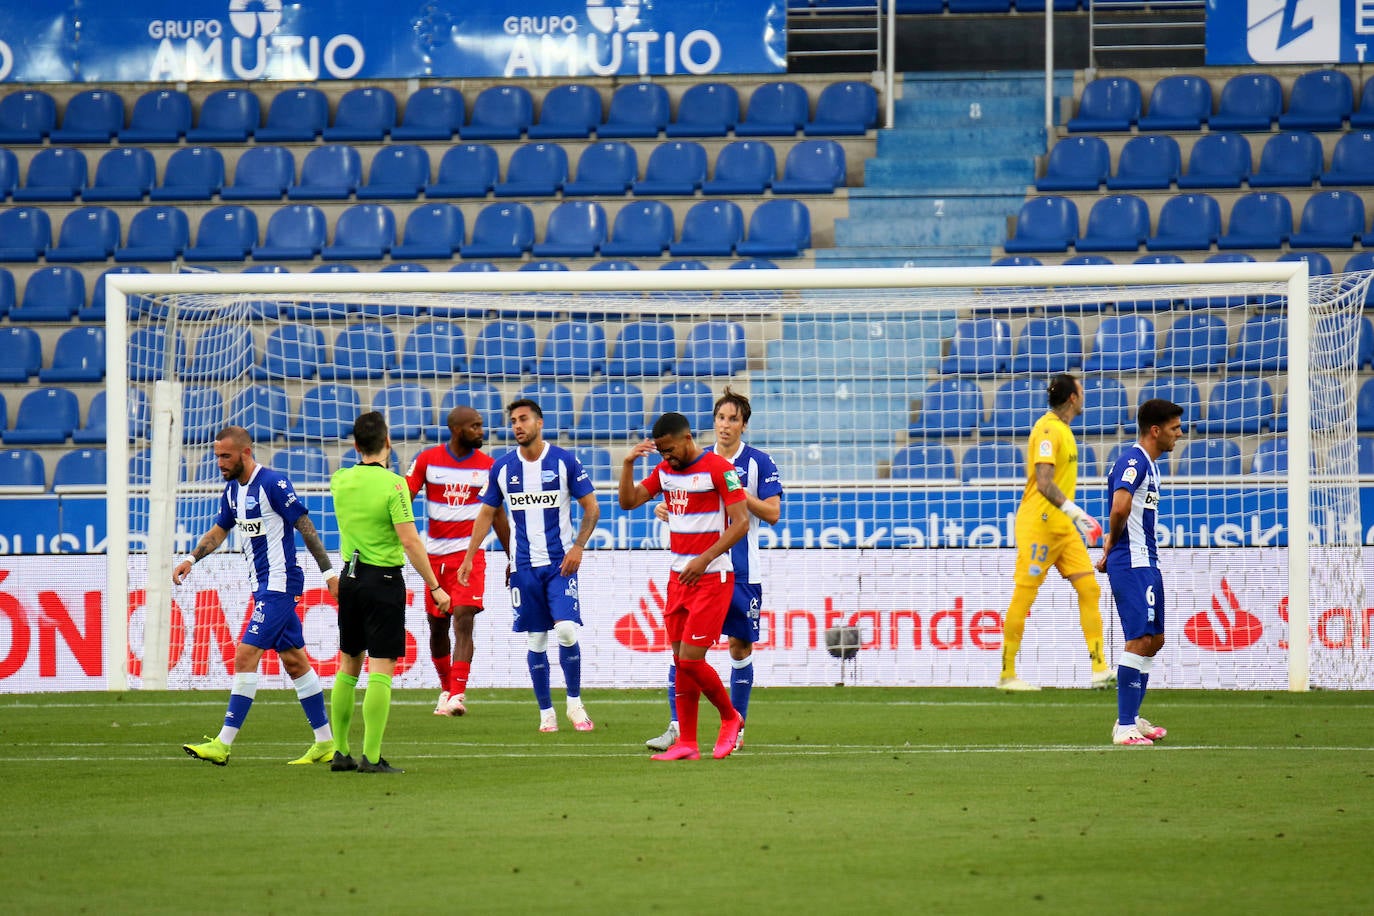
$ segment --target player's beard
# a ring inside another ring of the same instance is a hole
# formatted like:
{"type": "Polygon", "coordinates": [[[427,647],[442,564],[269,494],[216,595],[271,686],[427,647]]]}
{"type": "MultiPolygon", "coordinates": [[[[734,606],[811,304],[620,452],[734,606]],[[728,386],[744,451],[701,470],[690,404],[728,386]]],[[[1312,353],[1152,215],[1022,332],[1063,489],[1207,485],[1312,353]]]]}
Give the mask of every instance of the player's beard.
{"type": "Polygon", "coordinates": [[[238,479],[242,476],[244,469],[244,463],[240,461],[221,472],[225,481],[238,479]]]}
{"type": "Polygon", "coordinates": [[[484,436],[479,435],[475,437],[460,438],[459,443],[462,448],[470,450],[475,450],[481,448],[484,444],[484,436]]]}

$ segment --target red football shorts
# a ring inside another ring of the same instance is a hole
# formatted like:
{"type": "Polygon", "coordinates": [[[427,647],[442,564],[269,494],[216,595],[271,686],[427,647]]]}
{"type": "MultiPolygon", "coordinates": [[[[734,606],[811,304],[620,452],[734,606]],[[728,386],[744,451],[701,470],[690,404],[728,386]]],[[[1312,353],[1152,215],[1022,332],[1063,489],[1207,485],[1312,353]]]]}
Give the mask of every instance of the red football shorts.
{"type": "Polygon", "coordinates": [[[677,571],[670,574],[664,621],[670,642],[680,642],[703,647],[713,646],[720,639],[722,627],[729,609],[734,587],[734,573],[707,573],[691,585],[683,585],[679,580],[677,571]]]}
{"type": "MultiPolygon", "coordinates": [[[[474,554],[473,565],[468,586],[459,584],[457,573],[463,559],[463,554],[430,555],[429,560],[440,585],[451,597],[451,608],[474,607],[480,612],[484,606],[485,576],[486,564],[485,551],[480,550],[474,554]]],[[[449,615],[439,611],[434,601],[433,594],[428,593],[425,600],[426,611],[431,616],[441,618],[449,615]]]]}

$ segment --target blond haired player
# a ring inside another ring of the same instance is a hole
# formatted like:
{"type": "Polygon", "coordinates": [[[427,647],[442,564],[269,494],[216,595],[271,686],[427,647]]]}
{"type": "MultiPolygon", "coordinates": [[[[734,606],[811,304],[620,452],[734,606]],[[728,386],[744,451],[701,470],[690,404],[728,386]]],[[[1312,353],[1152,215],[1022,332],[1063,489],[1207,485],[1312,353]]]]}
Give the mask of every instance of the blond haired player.
{"type": "Polygon", "coordinates": [[[1015,665],[1029,611],[1050,568],[1054,568],[1073,586],[1078,598],[1080,621],[1092,666],[1091,687],[1108,688],[1115,682],[1103,655],[1103,628],[1099,608],[1101,592],[1083,538],[1094,544],[1102,534],[1102,526],[1073,502],[1077,484],[1078,448],[1069,424],[1084,410],[1084,389],[1080,380],[1066,373],[1052,377],[1047,390],[1049,410],[1036,422],[1029,437],[1028,480],[1016,515],[1015,532],[1017,554],[1013,594],[1004,620],[1002,666],[998,688],[1005,691],[1034,691],[1040,688],[1017,677],[1015,665]]]}

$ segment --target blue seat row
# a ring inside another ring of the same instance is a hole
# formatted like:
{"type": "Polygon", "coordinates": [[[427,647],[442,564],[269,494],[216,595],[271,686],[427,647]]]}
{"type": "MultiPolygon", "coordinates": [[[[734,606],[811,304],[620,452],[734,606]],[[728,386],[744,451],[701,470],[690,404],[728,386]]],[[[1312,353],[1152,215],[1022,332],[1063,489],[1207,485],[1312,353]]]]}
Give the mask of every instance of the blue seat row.
{"type": "Polygon", "coordinates": [[[537,120],[533,95],[522,85],[491,86],[476,95],[469,115],[462,91],[448,86],[425,87],[413,92],[402,110],[392,92],[382,87],[359,87],[342,94],[331,119],[328,96],[313,86],[282,89],[270,101],[264,122],[260,98],[250,89],[221,89],[204,98],[193,127],[193,104],[187,93],[169,88],[147,91],[136,100],[126,126],[124,98],[116,91],[104,89],[80,91],[67,102],[60,121],[53,96],[36,89],[14,91],[0,100],[0,144],[39,143],[179,142],[309,142],[321,137],[327,141],[447,140],[459,135],[466,139],[585,138],[594,133],[600,138],[675,136],[789,136],[800,133],[833,135],[862,134],[877,124],[877,91],[868,83],[845,81],[827,85],[817,97],[814,114],[806,87],[782,80],[756,87],[744,108],[734,86],[716,82],[697,83],[683,94],[674,119],[667,89],[653,82],[629,82],[614,89],[603,116],[602,94],[595,86],[572,84],[553,87],[545,97],[537,120]]]}
{"type": "Polygon", "coordinates": [[[1079,100],[1076,115],[1066,123],[1070,132],[1126,131],[1135,128],[1145,131],[1196,131],[1205,123],[1214,131],[1268,131],[1276,124],[1284,130],[1339,130],[1348,122],[1352,128],[1374,128],[1374,80],[1366,80],[1357,109],[1351,77],[1336,69],[1319,69],[1302,74],[1294,80],[1285,108],[1283,87],[1274,75],[1263,73],[1245,73],[1231,77],[1221,89],[1214,112],[1212,86],[1204,75],[1176,75],[1164,77],[1153,86],[1147,110],[1143,105],[1140,85],[1130,77],[1104,77],[1088,82],[1079,100]]]}
{"type": "Polygon", "coordinates": [[[461,197],[511,197],[659,195],[797,193],[828,194],[847,183],[844,147],[832,139],[800,140],[789,150],[779,176],[775,149],[767,140],[736,140],[721,147],[708,179],[706,150],[698,142],[668,141],[652,150],[642,179],[634,146],[622,141],[602,141],[584,148],[573,173],[566,150],[556,142],[536,142],[521,146],[512,153],[503,182],[500,177],[497,151],[488,144],[470,143],[453,146],[440,158],[437,175],[432,174],[429,153],[418,144],[396,143],[377,150],[364,177],[360,152],[349,144],[335,143],[314,147],[303,157],[298,174],[294,153],[282,145],[258,145],[245,150],[236,162],[232,184],[227,184],[223,153],[211,146],[178,148],[168,159],[160,185],[152,152],[142,147],[117,147],[101,155],[91,181],[86,155],[73,147],[46,147],[33,156],[22,184],[16,155],[0,147],[0,201],[8,196],[17,202],[71,201],[79,197],[85,202],[209,200],[309,200],[450,198],[461,197]]]}
{"type": "Polygon", "coordinates": [[[1048,154],[1045,174],[1036,180],[1037,191],[1095,191],[1104,186],[1109,190],[1234,188],[1246,184],[1252,188],[1296,186],[1307,187],[1318,181],[1324,186],[1374,185],[1374,130],[1360,130],[1342,134],[1332,149],[1329,168],[1325,166],[1322,142],[1314,133],[1300,131],[1272,134],[1262,147],[1258,169],[1254,168],[1251,145],[1244,135],[1232,132],[1213,132],[1199,137],[1190,152],[1187,172],[1183,172],[1179,142],[1170,135],[1142,135],[1129,138],[1119,153],[1115,173],[1111,171],[1110,154],[1105,140],[1097,136],[1078,135],[1060,139],[1048,154]]]}

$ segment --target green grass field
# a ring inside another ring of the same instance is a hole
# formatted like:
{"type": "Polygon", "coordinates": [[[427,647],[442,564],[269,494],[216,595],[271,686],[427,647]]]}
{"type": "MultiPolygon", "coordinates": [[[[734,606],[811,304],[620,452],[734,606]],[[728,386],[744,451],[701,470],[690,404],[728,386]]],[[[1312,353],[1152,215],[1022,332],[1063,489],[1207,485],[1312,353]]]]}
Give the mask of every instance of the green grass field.
{"type": "Polygon", "coordinates": [[[283,765],[311,740],[293,693],[263,690],[226,768],[190,760],[179,745],[219,729],[225,696],[218,693],[0,695],[0,790],[5,818],[0,850],[0,908],[9,913],[589,912],[1176,913],[1367,913],[1374,910],[1368,855],[1374,830],[1374,698],[1368,693],[1153,692],[1145,714],[1171,730],[1166,745],[1118,749],[1107,745],[1115,694],[1062,690],[1007,697],[990,690],[834,689],[757,690],[745,749],[726,761],[651,763],[641,741],[661,731],[666,714],[660,694],[643,691],[588,691],[595,732],[539,735],[535,708],[525,691],[473,691],[467,718],[430,716],[432,693],[398,692],[383,753],[408,773],[391,778],[283,765]]]}

